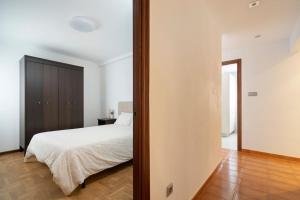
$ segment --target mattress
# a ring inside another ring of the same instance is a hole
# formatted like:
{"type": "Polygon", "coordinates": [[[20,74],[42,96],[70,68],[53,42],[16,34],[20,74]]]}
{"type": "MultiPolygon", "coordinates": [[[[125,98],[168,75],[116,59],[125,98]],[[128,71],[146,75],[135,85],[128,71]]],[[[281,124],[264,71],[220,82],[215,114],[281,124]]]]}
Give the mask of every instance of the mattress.
{"type": "Polygon", "coordinates": [[[28,147],[24,160],[26,162],[38,161],[46,164],[53,175],[54,182],[61,188],[65,195],[71,194],[74,189],[84,182],[85,179],[90,176],[99,172],[130,160],[133,158],[133,133],[132,126],[125,126],[112,124],[112,125],[97,126],[84,128],[54,131],[41,133],[34,135],[28,147]]]}

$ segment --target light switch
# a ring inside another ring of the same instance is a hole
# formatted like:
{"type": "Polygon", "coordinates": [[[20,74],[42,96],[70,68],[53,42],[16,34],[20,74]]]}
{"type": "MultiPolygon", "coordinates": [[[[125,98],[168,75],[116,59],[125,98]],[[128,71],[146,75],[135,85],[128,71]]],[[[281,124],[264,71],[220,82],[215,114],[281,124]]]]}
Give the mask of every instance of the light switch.
{"type": "Polygon", "coordinates": [[[248,96],[258,96],[258,93],[256,92],[248,92],[248,96]]]}

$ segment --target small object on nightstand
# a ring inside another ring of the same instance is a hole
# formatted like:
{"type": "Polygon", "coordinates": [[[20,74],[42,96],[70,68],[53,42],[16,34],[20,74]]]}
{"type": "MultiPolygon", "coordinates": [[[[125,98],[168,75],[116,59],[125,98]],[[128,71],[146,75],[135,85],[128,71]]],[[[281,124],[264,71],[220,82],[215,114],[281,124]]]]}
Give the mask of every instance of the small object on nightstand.
{"type": "Polygon", "coordinates": [[[116,120],[117,119],[104,118],[100,118],[102,119],[98,119],[98,125],[103,125],[114,124],[116,120]]]}
{"type": "Polygon", "coordinates": [[[112,119],[114,118],[114,111],[115,110],[111,109],[109,111],[109,118],[112,119]]]}

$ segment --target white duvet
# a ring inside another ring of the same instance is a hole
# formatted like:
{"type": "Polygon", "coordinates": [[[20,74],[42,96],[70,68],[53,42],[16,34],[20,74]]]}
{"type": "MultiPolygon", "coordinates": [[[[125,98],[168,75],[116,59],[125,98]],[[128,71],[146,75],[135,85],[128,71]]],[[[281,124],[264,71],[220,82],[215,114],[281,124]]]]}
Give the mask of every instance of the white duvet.
{"type": "Polygon", "coordinates": [[[41,133],[34,135],[28,147],[24,161],[29,162],[36,159],[40,162],[47,164],[53,175],[53,179],[56,184],[60,186],[64,194],[68,195],[89,176],[99,172],[130,160],[133,158],[133,135],[132,126],[110,125],[105,125],[103,126],[99,126],[76,129],[63,130],[41,133]]]}

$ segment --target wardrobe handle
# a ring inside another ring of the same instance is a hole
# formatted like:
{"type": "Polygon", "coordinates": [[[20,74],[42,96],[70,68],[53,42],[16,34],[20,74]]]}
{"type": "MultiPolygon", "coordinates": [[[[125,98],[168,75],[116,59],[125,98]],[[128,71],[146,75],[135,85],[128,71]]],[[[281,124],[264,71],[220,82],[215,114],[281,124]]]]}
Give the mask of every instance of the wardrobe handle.
{"type": "Polygon", "coordinates": [[[36,103],[40,105],[42,103],[40,101],[36,101],[38,102],[36,103]]]}
{"type": "Polygon", "coordinates": [[[50,104],[48,103],[50,102],[46,101],[46,105],[50,104]]]}

